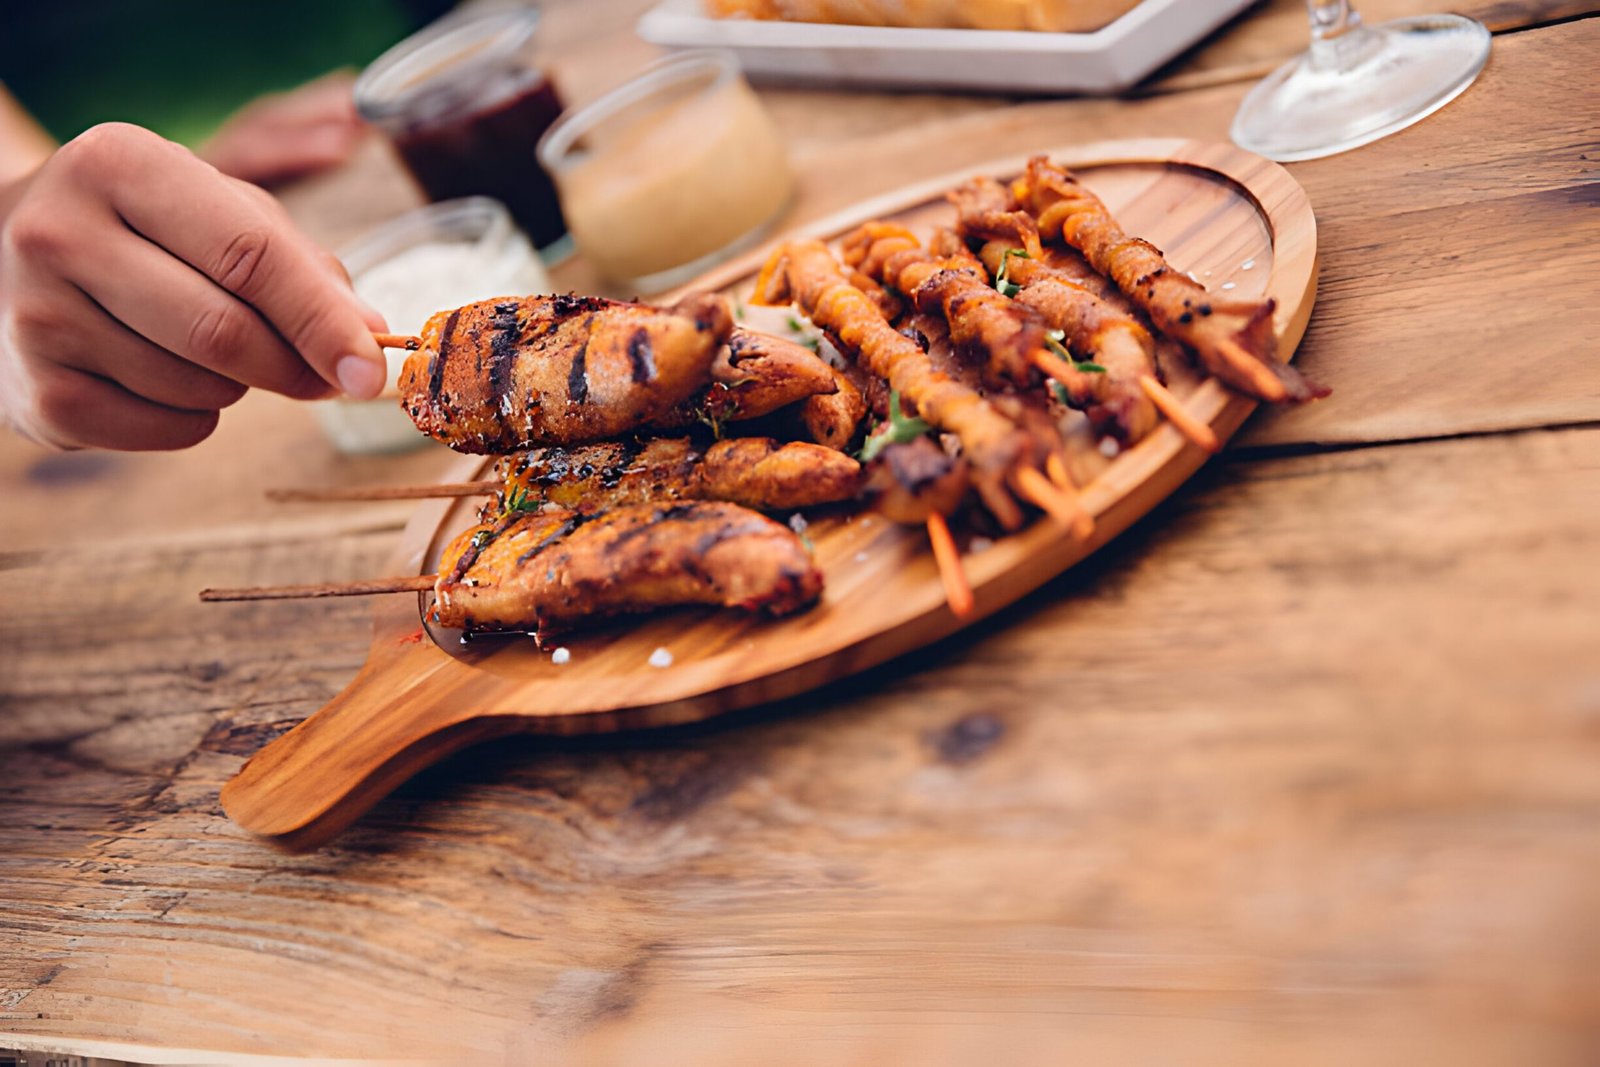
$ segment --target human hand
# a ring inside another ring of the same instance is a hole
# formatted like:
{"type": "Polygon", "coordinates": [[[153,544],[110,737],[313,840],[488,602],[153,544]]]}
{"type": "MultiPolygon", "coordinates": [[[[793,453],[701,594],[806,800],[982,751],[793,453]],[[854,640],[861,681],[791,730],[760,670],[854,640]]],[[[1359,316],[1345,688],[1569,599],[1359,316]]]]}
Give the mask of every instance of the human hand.
{"type": "Polygon", "coordinates": [[[0,411],[25,435],[58,447],[176,449],[198,443],[215,429],[219,412],[253,386],[301,399],[326,398],[338,389],[359,399],[377,396],[386,381],[386,362],[371,333],[385,328],[381,317],[357,301],[335,257],[314,247],[264,191],[221,174],[187,150],[139,127],[106,123],[61,147],[34,175],[0,192],[0,411]]]}
{"type": "Polygon", "coordinates": [[[312,173],[346,162],[368,131],[356,112],[353,100],[354,75],[337,71],[287,92],[260,97],[235,113],[199,150],[199,155],[227,175],[265,185],[312,173]]]}

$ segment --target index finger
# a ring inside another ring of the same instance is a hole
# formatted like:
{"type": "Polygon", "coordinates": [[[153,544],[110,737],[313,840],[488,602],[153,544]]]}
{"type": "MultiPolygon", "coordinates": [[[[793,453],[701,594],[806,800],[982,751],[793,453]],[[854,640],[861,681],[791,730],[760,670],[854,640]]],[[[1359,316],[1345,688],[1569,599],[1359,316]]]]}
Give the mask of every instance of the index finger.
{"type": "Polygon", "coordinates": [[[370,398],[381,392],[386,376],[386,361],[364,320],[364,310],[352,292],[333,283],[307,242],[290,224],[184,148],[153,138],[128,154],[120,179],[111,189],[111,203],[129,226],[255,308],[322,378],[352,396],[370,398]]]}

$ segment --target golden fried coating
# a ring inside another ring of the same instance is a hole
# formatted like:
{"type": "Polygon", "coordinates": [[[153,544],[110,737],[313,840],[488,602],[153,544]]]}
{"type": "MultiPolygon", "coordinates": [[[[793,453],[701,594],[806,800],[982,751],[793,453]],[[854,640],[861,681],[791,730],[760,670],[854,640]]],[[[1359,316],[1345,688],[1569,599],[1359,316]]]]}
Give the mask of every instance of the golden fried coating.
{"type": "Polygon", "coordinates": [[[987,506],[1007,529],[1019,527],[1023,516],[1007,485],[1015,471],[1036,461],[1034,444],[1015,424],[993,408],[976,391],[935,371],[926,352],[914,341],[896,332],[873,300],[850,283],[843,269],[822,242],[804,239],[783,244],[768,261],[756,283],[755,300],[770,305],[794,300],[813,322],[837,339],[866,369],[883,378],[922,419],[957,436],[973,470],[974,481],[987,506]]]}
{"type": "Polygon", "coordinates": [[[1300,402],[1325,395],[1328,391],[1307,381],[1297,370],[1279,361],[1272,319],[1274,300],[1218,300],[1191,277],[1172,268],[1154,244],[1125,234],[1102,202],[1071,175],[1042,156],[1030,159],[1025,174],[1012,185],[1012,196],[1032,217],[1043,240],[1059,240],[1079,250],[1095,269],[1110,279],[1147,314],[1158,329],[1188,345],[1208,372],[1239,392],[1272,402],[1300,402]]]}

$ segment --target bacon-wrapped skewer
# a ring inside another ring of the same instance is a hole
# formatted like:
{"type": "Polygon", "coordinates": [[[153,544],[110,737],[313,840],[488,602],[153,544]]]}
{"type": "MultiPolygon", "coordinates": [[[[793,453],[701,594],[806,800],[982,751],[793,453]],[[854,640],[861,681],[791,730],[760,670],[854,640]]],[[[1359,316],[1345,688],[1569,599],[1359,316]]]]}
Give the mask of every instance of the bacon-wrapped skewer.
{"type": "Polygon", "coordinates": [[[993,288],[982,264],[960,247],[943,254],[923,247],[914,235],[897,224],[873,222],[862,225],[841,242],[845,263],[870,279],[903,293],[923,312],[943,313],[949,323],[951,339],[964,349],[975,351],[983,357],[991,383],[1027,387],[1038,383],[1040,369],[1070,377],[1072,371],[1048,351],[1045,322],[1034,312],[1015,304],[993,288]]]}
{"type": "Polygon", "coordinates": [[[1126,235],[1099,199],[1067,172],[1042,156],[1030,160],[1023,176],[1012,185],[1012,196],[1032,216],[1043,240],[1059,240],[1079,250],[1095,269],[1110,279],[1147,314],[1158,329],[1189,346],[1209,373],[1242,393],[1272,402],[1301,402],[1328,394],[1328,390],[1309,382],[1293,368],[1279,361],[1272,319],[1274,300],[1218,300],[1193,278],[1171,267],[1154,244],[1126,235]]]}
{"type": "Polygon", "coordinates": [[[820,241],[791,241],[775,251],[756,281],[754,298],[758,303],[779,304],[793,300],[817,326],[827,331],[848,354],[859,360],[867,370],[887,380],[891,388],[932,426],[955,434],[972,469],[973,481],[984,503],[1007,530],[1020,526],[1024,515],[1010,492],[1034,492],[1024,471],[1035,473],[1045,454],[1031,438],[972,389],[936,371],[928,355],[916,342],[896,332],[874,300],[853,285],[830,251],[820,241]]]}

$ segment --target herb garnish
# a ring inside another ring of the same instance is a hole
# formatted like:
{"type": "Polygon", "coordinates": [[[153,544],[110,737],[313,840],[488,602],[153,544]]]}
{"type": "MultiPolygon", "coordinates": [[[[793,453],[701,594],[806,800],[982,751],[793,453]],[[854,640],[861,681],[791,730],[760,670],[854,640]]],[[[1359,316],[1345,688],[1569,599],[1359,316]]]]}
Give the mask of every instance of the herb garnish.
{"type": "Polygon", "coordinates": [[[819,352],[819,338],[810,329],[809,325],[793,315],[789,315],[787,319],[787,327],[795,336],[796,342],[808,348],[815,352],[819,352]]]}
{"type": "Polygon", "coordinates": [[[1086,361],[1078,361],[1063,344],[1064,330],[1054,329],[1046,332],[1046,343],[1052,352],[1068,362],[1078,371],[1090,373],[1106,373],[1105,367],[1097,363],[1086,361]]]}
{"type": "Polygon", "coordinates": [[[1002,252],[1000,265],[995,277],[994,288],[1004,296],[1008,298],[1015,297],[1020,290],[1020,286],[1011,281],[1008,276],[1010,262],[1012,258],[1031,259],[1029,253],[1024,248],[1011,248],[1002,252]]]}
{"type": "Polygon", "coordinates": [[[529,493],[525,487],[519,485],[513,487],[504,497],[502,503],[502,515],[509,516],[537,510],[541,503],[529,493]]]}
{"type": "Polygon", "coordinates": [[[931,425],[922,419],[904,416],[897,391],[890,390],[888,428],[882,433],[870,432],[857,458],[863,463],[870,462],[888,445],[907,443],[931,431],[931,425]]]}
{"type": "Polygon", "coordinates": [[[720,441],[722,437],[722,429],[721,420],[713,410],[709,400],[705,404],[694,407],[691,412],[698,421],[710,428],[714,439],[720,441]]]}

